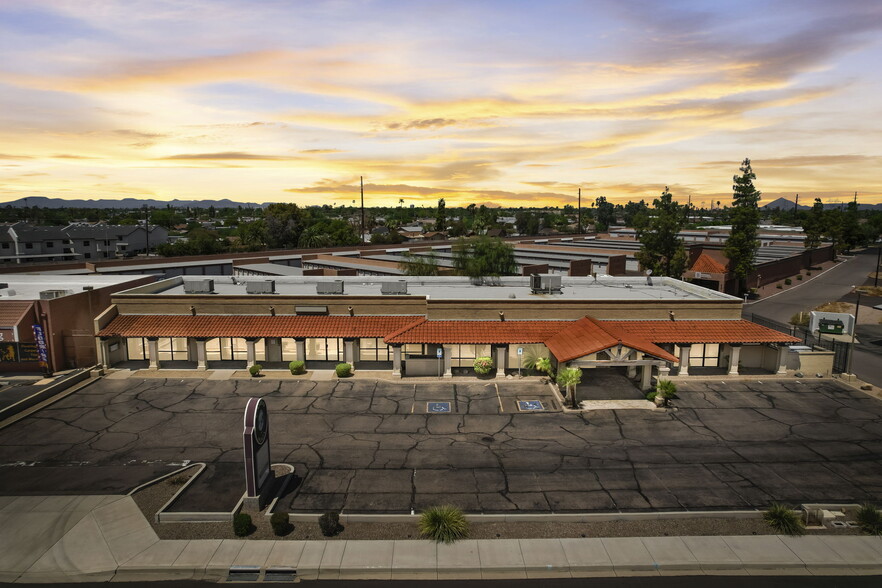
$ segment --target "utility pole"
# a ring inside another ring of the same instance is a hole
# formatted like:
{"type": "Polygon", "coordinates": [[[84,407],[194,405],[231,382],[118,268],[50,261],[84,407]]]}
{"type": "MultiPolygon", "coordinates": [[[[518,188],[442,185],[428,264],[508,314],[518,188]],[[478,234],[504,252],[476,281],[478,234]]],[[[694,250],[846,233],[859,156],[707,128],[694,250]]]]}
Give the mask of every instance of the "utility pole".
{"type": "Polygon", "coordinates": [[[360,242],[364,244],[365,224],[364,196],[363,176],[360,176],[360,182],[361,204],[361,231],[360,242]]]}
{"type": "Polygon", "coordinates": [[[691,195],[692,194],[688,195],[687,204],[687,219],[690,224],[692,222],[691,207],[691,195]]]}
{"type": "Polygon", "coordinates": [[[798,208],[799,194],[796,194],[796,197],[794,207],[794,211],[795,219],[798,212],[798,208]]]}
{"type": "Polygon", "coordinates": [[[582,234],[582,222],[581,199],[581,187],[578,190],[578,209],[577,234],[582,234]]]}

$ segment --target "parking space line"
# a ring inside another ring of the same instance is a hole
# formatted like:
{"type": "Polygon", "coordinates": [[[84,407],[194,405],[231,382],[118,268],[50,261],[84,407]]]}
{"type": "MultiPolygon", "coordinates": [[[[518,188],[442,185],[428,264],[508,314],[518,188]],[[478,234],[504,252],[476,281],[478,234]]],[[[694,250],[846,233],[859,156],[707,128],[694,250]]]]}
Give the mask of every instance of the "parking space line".
{"type": "Polygon", "coordinates": [[[503,405],[499,393],[498,385],[494,382],[493,385],[495,389],[497,398],[499,404],[500,412],[504,413],[503,405]]]}

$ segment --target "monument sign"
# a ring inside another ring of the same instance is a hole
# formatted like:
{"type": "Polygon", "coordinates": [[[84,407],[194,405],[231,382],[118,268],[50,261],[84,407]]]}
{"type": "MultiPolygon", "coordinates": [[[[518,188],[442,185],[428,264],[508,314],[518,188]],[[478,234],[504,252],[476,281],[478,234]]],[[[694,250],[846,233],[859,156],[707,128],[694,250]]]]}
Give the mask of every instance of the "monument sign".
{"type": "Polygon", "coordinates": [[[253,507],[262,508],[261,500],[262,494],[269,486],[273,478],[271,469],[268,416],[266,405],[262,398],[250,398],[246,405],[244,417],[244,431],[243,435],[246,481],[246,504],[253,507]]]}

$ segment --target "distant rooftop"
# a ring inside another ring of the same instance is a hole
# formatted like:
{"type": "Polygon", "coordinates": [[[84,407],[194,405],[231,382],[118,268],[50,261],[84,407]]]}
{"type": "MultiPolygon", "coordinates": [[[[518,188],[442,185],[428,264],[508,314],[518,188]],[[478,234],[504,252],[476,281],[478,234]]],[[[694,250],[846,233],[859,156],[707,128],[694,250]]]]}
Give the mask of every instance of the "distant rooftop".
{"type": "MultiPolygon", "coordinates": [[[[534,294],[531,290],[529,277],[488,278],[485,284],[475,284],[469,278],[456,276],[428,277],[407,277],[339,276],[335,277],[315,276],[298,277],[292,276],[274,276],[275,295],[316,297],[319,284],[328,284],[339,281],[343,283],[343,294],[326,294],[326,296],[381,296],[381,284],[406,282],[408,296],[419,296],[439,300],[486,300],[509,299],[534,300],[538,298],[553,300],[608,300],[612,301],[699,300],[734,301],[738,298],[667,277],[623,277],[619,276],[577,277],[560,276],[562,288],[559,292],[534,294]]],[[[199,296],[207,294],[186,294],[183,282],[195,282],[213,278],[213,294],[225,296],[254,296],[246,293],[246,282],[265,281],[264,277],[195,276],[183,278],[179,276],[149,285],[124,291],[118,294],[187,295],[199,296]]]]}
{"type": "Polygon", "coordinates": [[[91,275],[85,276],[25,274],[2,274],[0,278],[0,283],[5,284],[5,288],[0,288],[0,300],[40,300],[40,292],[48,290],[58,290],[73,294],[83,291],[85,287],[91,287],[97,289],[143,279],[144,275],[91,275]]]}

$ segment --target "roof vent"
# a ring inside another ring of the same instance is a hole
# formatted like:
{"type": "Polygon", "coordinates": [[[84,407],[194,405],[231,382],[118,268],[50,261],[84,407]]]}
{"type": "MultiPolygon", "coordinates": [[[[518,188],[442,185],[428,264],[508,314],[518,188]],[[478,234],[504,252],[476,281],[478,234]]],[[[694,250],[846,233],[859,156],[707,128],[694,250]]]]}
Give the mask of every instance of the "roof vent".
{"type": "Polygon", "coordinates": [[[247,294],[275,294],[275,280],[262,280],[260,281],[247,281],[245,284],[247,294]]]}
{"type": "Polygon", "coordinates": [[[71,291],[58,289],[56,290],[46,290],[39,293],[41,300],[49,300],[62,297],[72,293],[71,291]]]}
{"type": "Polygon", "coordinates": [[[200,279],[198,280],[185,280],[183,283],[185,293],[190,294],[205,294],[214,292],[214,279],[200,279]]]}
{"type": "Polygon", "coordinates": [[[562,288],[562,281],[561,276],[550,274],[531,274],[530,281],[531,291],[534,293],[545,293],[560,292],[562,288]]]}
{"type": "Polygon", "coordinates": [[[392,282],[381,282],[381,293],[384,295],[406,295],[408,292],[407,287],[407,283],[404,279],[392,282]]]}
{"type": "Polygon", "coordinates": [[[332,282],[317,282],[316,286],[317,290],[317,294],[344,294],[344,282],[341,280],[336,280],[332,282]]]}
{"type": "Polygon", "coordinates": [[[0,283],[0,289],[5,289],[9,287],[8,283],[0,283]]]}
{"type": "Polygon", "coordinates": [[[82,290],[85,291],[90,291],[94,290],[94,286],[88,285],[87,286],[83,286],[82,290]]]}

